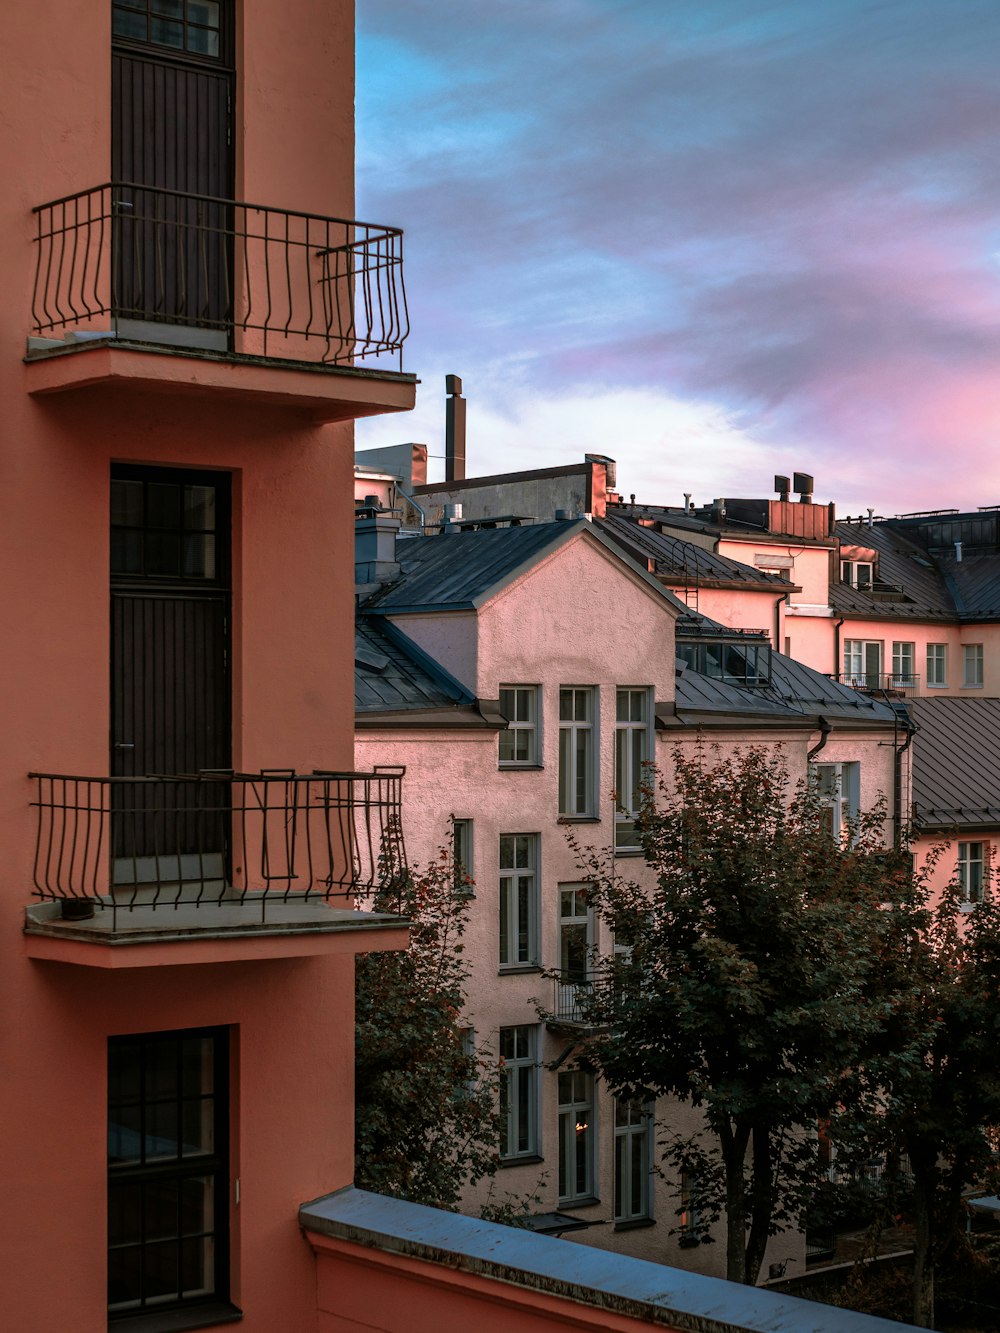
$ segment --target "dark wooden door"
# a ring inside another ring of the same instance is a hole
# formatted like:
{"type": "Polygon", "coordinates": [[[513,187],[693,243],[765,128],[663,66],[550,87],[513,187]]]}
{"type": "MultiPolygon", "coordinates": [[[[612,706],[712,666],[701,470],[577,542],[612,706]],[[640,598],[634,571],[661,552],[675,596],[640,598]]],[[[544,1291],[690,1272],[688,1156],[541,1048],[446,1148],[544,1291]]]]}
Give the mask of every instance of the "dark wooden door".
{"type": "Polygon", "coordinates": [[[230,767],[229,607],[229,479],[219,474],[121,466],[112,474],[111,679],[111,775],[127,781],[114,784],[113,854],[120,883],[214,879],[220,877],[228,830],[226,783],[201,780],[147,781],[148,777],[190,778],[203,771],[230,767]]]}
{"type": "Polygon", "coordinates": [[[218,15],[218,30],[142,15],[115,5],[116,35],[112,53],[112,179],[117,185],[112,200],[114,267],[113,303],[119,318],[222,331],[229,330],[232,312],[232,213],[233,173],[232,132],[233,70],[227,55],[226,7],[200,5],[218,15]],[[209,38],[214,39],[214,52],[204,49],[209,38]]]}

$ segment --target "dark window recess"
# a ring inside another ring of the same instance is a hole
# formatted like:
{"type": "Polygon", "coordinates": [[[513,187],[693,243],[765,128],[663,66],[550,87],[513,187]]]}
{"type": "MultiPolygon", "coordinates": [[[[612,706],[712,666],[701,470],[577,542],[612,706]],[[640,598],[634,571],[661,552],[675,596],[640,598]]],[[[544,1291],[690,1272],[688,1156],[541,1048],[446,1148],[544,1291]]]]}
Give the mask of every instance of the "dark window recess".
{"type": "Polygon", "coordinates": [[[767,643],[752,643],[712,641],[693,643],[677,642],[676,657],[692,670],[707,677],[742,686],[756,686],[769,684],[771,674],[771,645],[767,643]]]}
{"type": "Polygon", "coordinates": [[[194,1316],[200,1306],[228,1299],[228,1032],[222,1027],[109,1038],[108,1051],[108,1307],[111,1320],[190,1309],[194,1316]]]}
{"type": "Polygon", "coordinates": [[[195,474],[177,474],[176,478],[146,469],[146,478],[117,469],[111,483],[111,574],[117,579],[163,580],[217,584],[226,582],[225,552],[217,547],[217,536],[227,530],[225,485],[208,473],[195,480],[195,474]]]}
{"type": "Polygon", "coordinates": [[[112,0],[112,30],[115,39],[163,48],[167,51],[214,59],[225,58],[227,32],[220,0],[112,0]]]}

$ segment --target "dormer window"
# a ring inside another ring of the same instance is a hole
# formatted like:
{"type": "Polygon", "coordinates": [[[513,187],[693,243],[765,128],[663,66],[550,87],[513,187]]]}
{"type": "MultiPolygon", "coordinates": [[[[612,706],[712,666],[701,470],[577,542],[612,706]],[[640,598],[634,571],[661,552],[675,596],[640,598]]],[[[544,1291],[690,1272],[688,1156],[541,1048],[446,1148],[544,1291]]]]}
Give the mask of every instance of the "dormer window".
{"type": "Polygon", "coordinates": [[[875,578],[875,567],[873,562],[857,560],[841,560],[841,581],[856,589],[872,589],[875,578]]]}

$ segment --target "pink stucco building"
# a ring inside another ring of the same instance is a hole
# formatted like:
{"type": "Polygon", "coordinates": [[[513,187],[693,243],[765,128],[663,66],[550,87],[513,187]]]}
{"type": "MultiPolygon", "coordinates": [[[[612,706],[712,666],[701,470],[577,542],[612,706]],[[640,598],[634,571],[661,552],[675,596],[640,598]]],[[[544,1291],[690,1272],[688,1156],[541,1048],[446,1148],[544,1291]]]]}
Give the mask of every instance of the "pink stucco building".
{"type": "MultiPolygon", "coordinates": [[[[575,996],[590,981],[590,950],[612,951],[615,943],[587,904],[585,873],[569,837],[612,858],[619,873],[653,886],[628,814],[647,760],[668,774],[674,747],[781,745],[794,780],[812,771],[828,794],[832,827],[886,796],[891,839],[898,807],[907,735],[893,709],[775,653],[765,635],[734,633],[694,613],[642,564],[626,554],[608,526],[583,520],[491,526],[451,523],[440,535],[397,538],[398,520],[369,506],[358,519],[357,761],[365,768],[395,760],[407,766],[404,808],[410,859],[426,865],[449,840],[475,884],[466,949],[474,967],[466,1022],[480,1048],[504,1062],[508,1087],[499,1189],[538,1195],[544,1224],[585,1244],[709,1273],[723,1272],[723,1245],[700,1246],[677,1228],[686,1184],[654,1173],[655,1127],[692,1127],[698,1118],[681,1105],[617,1102],[574,1057],[580,1022],[575,996]]],[[[785,1235],[776,1240],[773,1256],[790,1273],[805,1268],[804,1238],[785,1235]]]]}

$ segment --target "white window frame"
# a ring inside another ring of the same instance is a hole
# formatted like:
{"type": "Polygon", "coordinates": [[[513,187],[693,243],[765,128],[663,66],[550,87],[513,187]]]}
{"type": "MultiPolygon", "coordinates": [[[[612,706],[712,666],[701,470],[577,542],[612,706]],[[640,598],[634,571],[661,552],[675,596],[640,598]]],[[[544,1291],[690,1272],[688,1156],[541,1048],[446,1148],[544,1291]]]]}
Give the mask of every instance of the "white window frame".
{"type": "Polygon", "coordinates": [[[879,688],[882,682],[884,642],[880,640],[845,639],[843,643],[843,683],[864,688],[879,688]]]}
{"type": "Polygon", "coordinates": [[[648,772],[646,768],[651,752],[652,691],[650,687],[634,687],[618,686],[616,692],[615,772],[616,807],[615,812],[615,851],[639,851],[640,846],[635,824],[640,802],[639,788],[647,780],[648,772]]]}
{"type": "Polygon", "coordinates": [[[894,688],[912,688],[916,684],[914,671],[916,642],[908,641],[892,641],[892,684],[894,688]]]}
{"type": "Polygon", "coordinates": [[[578,1069],[558,1071],[559,1143],[558,1186],[560,1204],[595,1198],[594,1169],[596,1134],[596,1112],[593,1074],[578,1069]]]}
{"type": "Polygon", "coordinates": [[[948,655],[946,643],[927,643],[926,648],[926,687],[931,688],[947,688],[947,667],[948,655]]]}
{"type": "Polygon", "coordinates": [[[579,991],[590,987],[592,953],[595,942],[595,915],[590,899],[591,886],[587,884],[559,884],[558,889],[558,916],[557,921],[559,960],[559,973],[556,983],[556,1011],[560,1016],[580,1022],[579,991]],[[582,966],[574,965],[575,959],[570,958],[570,941],[581,935],[583,940],[582,966]]]}
{"type": "Polygon", "coordinates": [[[539,834],[500,834],[499,847],[500,882],[499,905],[499,965],[502,970],[538,966],[538,923],[539,895],[538,888],[539,834]]]}
{"type": "Polygon", "coordinates": [[[538,1157],[538,1025],[526,1024],[499,1028],[499,1052],[502,1072],[500,1097],[501,1129],[500,1158],[505,1161],[538,1157]]]}
{"type": "Polygon", "coordinates": [[[650,1165],[651,1161],[650,1147],[652,1120],[650,1104],[643,1099],[614,1097],[615,1130],[614,1183],[614,1221],[618,1224],[647,1220],[651,1217],[650,1165]]]}
{"type": "Polygon", "coordinates": [[[957,874],[961,902],[966,905],[982,902],[986,875],[987,858],[985,841],[958,841],[957,874]]]}
{"type": "Polygon", "coordinates": [[[593,686],[561,686],[559,690],[559,771],[558,775],[559,815],[563,818],[593,818],[596,814],[598,689],[593,686]]]}
{"type": "Polygon", "coordinates": [[[857,819],[860,811],[860,764],[857,760],[837,763],[813,764],[812,774],[818,790],[821,806],[830,812],[830,834],[836,842],[843,841],[848,830],[850,821],[857,819]]]}
{"type": "Polygon", "coordinates": [[[474,865],[474,821],[470,818],[458,818],[452,817],[452,843],[455,891],[460,894],[475,896],[474,865]]]}
{"type": "Polygon", "coordinates": [[[873,561],[841,560],[841,581],[855,589],[870,590],[875,582],[875,565],[873,561]]]}
{"type": "Polygon", "coordinates": [[[963,655],[963,688],[982,688],[984,677],[984,652],[982,643],[967,643],[962,645],[963,655]]]}
{"type": "Polygon", "coordinates": [[[504,684],[499,687],[500,711],[509,718],[507,728],[499,732],[498,747],[498,762],[500,768],[534,768],[540,766],[540,690],[538,685],[522,685],[504,684]]]}

